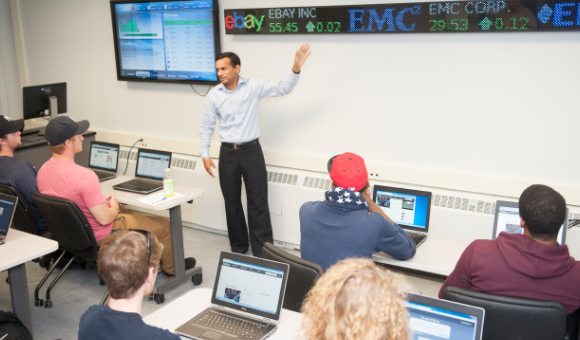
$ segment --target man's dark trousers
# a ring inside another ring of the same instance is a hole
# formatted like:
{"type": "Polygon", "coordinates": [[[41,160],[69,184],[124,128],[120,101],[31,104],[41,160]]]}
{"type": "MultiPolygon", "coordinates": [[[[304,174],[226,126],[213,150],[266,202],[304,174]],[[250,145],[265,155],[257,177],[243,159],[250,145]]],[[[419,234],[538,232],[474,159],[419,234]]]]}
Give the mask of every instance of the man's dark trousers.
{"type": "Polygon", "coordinates": [[[219,163],[219,176],[220,184],[225,203],[228,230],[231,247],[233,252],[244,253],[248,250],[248,231],[241,200],[241,190],[242,176],[245,184],[247,196],[248,220],[252,252],[255,256],[262,257],[262,247],[267,242],[273,243],[273,237],[267,195],[268,187],[266,165],[260,143],[244,149],[235,149],[222,145],[220,150],[219,163]]]}

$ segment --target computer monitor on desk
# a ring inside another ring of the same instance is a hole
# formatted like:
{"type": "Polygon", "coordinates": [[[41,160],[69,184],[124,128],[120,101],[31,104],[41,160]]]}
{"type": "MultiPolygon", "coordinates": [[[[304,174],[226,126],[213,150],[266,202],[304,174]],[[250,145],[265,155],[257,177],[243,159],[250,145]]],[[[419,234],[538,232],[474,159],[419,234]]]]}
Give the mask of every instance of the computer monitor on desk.
{"type": "Polygon", "coordinates": [[[417,246],[426,240],[429,224],[430,210],[432,193],[423,191],[377,185],[374,186],[373,200],[388,216],[412,237],[417,246]]]}
{"type": "MultiPolygon", "coordinates": [[[[523,234],[524,231],[520,224],[519,203],[517,202],[498,200],[496,203],[496,207],[494,220],[494,224],[492,236],[492,240],[495,240],[502,231],[510,234],[523,234]]],[[[558,233],[557,240],[560,245],[566,244],[566,234],[568,223],[568,219],[566,218],[558,233]]],[[[568,209],[566,209],[566,216],[568,216],[568,209]]]]}
{"type": "MultiPolygon", "coordinates": [[[[56,117],[57,113],[59,114],[67,112],[67,84],[65,82],[52,84],[31,86],[23,87],[23,119],[28,120],[48,116],[52,118],[56,117]]],[[[27,129],[22,133],[25,135],[39,132],[39,129],[27,129]]]]}

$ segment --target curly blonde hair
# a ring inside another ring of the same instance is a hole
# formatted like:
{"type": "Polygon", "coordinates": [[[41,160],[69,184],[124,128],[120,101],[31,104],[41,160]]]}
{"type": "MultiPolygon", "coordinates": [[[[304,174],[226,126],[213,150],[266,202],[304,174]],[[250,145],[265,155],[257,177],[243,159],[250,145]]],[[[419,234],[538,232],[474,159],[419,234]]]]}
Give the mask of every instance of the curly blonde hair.
{"type": "Polygon", "coordinates": [[[376,339],[395,340],[407,340],[409,336],[407,325],[408,320],[406,309],[403,303],[406,295],[398,288],[402,282],[392,272],[380,268],[369,259],[346,259],[332,266],[317,282],[308,295],[302,309],[305,316],[302,326],[303,335],[309,340],[353,340],[357,339],[372,340],[376,339]]]}

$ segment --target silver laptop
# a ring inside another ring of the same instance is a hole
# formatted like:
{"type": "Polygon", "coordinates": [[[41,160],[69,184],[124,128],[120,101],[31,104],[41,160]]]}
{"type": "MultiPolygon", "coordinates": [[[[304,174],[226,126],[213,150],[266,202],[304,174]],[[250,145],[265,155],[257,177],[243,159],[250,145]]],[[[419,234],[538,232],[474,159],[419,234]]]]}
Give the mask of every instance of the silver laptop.
{"type": "Polygon", "coordinates": [[[0,194],[0,245],[4,244],[16,210],[16,206],[18,202],[18,198],[14,196],[4,195],[6,194],[0,194]]]}
{"type": "Polygon", "coordinates": [[[286,264],[250,256],[225,252],[221,252],[211,301],[213,306],[208,308],[175,330],[177,334],[195,339],[212,340],[261,340],[274,333],[277,327],[276,322],[279,318],[283,303],[289,270],[289,266],[286,264]]]}
{"type": "Polygon", "coordinates": [[[373,195],[373,201],[396,223],[412,237],[418,247],[426,240],[429,227],[429,221],[432,193],[430,192],[385,186],[375,185],[373,195]]]}
{"type": "MultiPolygon", "coordinates": [[[[512,234],[523,234],[523,229],[520,224],[519,206],[518,202],[506,201],[498,200],[496,203],[492,240],[495,240],[500,233],[504,232],[512,234]]],[[[565,244],[567,231],[568,219],[568,209],[566,209],[566,218],[559,232],[557,239],[558,243],[561,245],[565,244]]]]}
{"type": "Polygon", "coordinates": [[[113,186],[113,189],[138,193],[143,194],[148,194],[159,190],[163,188],[162,182],[165,168],[170,168],[172,153],[164,151],[140,148],[138,151],[135,173],[135,178],[133,179],[113,186]]]}
{"type": "Polygon", "coordinates": [[[90,145],[89,168],[95,172],[99,178],[100,182],[111,179],[116,177],[120,147],[121,145],[102,142],[91,141],[90,145]]]}
{"type": "Polygon", "coordinates": [[[463,340],[481,340],[484,323],[485,310],[482,308],[420,295],[408,293],[405,305],[409,318],[409,329],[412,335],[411,339],[415,340],[432,339],[463,340]]]}

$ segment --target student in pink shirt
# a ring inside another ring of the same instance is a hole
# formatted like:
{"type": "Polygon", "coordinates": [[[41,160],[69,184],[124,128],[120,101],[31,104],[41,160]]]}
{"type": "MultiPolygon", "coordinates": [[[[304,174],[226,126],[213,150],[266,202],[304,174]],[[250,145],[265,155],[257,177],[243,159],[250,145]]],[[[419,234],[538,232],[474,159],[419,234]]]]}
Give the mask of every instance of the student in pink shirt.
{"type": "MultiPolygon", "coordinates": [[[[87,219],[93,230],[97,244],[114,230],[119,229],[139,229],[148,230],[157,237],[164,247],[161,257],[163,274],[166,278],[174,275],[174,262],[172,249],[170,223],[166,218],[145,216],[131,211],[119,205],[113,194],[104,198],[101,191],[98,176],[91,170],[74,163],[74,155],[82,151],[83,133],[88,130],[90,124],[87,120],[76,122],[69,117],[61,116],[50,121],[46,128],[45,135],[53,153],[52,158],[42,165],[37,177],[37,182],[39,190],[42,194],[69,199],[76,203],[87,219]]],[[[186,269],[194,268],[195,264],[195,258],[188,258],[185,261],[186,269]]]]}

